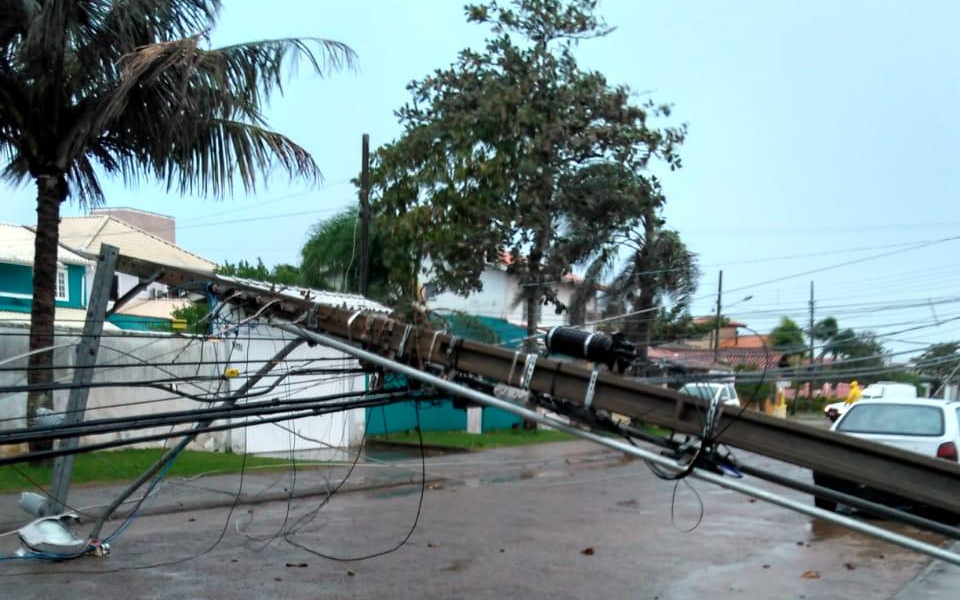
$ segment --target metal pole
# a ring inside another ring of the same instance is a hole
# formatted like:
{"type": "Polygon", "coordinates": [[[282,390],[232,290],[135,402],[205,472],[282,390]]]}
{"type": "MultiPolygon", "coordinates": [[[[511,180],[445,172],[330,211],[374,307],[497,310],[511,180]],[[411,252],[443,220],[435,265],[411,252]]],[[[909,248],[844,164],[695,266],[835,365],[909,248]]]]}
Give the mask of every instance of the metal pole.
{"type": "Polygon", "coordinates": [[[359,281],[359,293],[366,298],[368,290],[369,278],[369,242],[370,218],[369,193],[370,186],[369,177],[369,134],[362,134],[362,159],[360,183],[360,209],[359,213],[360,223],[360,258],[359,281]]]}
{"type": "MultiPolygon", "coordinates": [[[[119,254],[118,248],[103,243],[97,262],[94,279],[81,338],[77,346],[73,377],[74,387],[70,391],[64,420],[64,424],[75,424],[83,421],[89,394],[89,385],[92,381],[110,294],[110,290],[119,254]]],[[[64,511],[70,488],[74,456],[69,454],[55,459],[50,490],[50,505],[46,513],[57,514],[64,511]]],[[[60,449],[72,449],[77,447],[80,438],[68,438],[60,441],[59,445],[60,449]]]]}
{"type": "Polygon", "coordinates": [[[720,269],[719,276],[718,291],[717,295],[716,310],[715,332],[714,339],[714,362],[719,361],[720,332],[722,299],[723,275],[723,271],[720,269]]]}
{"type": "MultiPolygon", "coordinates": [[[[105,523],[116,509],[139,488],[161,470],[165,465],[176,457],[187,445],[193,441],[201,430],[209,426],[215,419],[204,419],[196,423],[193,431],[184,436],[177,444],[166,452],[135,481],[122,491],[99,516],[90,534],[90,539],[99,539],[100,533],[105,523]]],[[[266,363],[239,388],[236,392],[219,404],[217,408],[230,408],[296,348],[305,341],[301,338],[291,341],[278,352],[271,360],[266,363]]]]}
{"type": "MultiPolygon", "coordinates": [[[[615,439],[582,430],[533,411],[391,360],[327,336],[315,333],[285,322],[273,322],[273,326],[379,366],[389,369],[433,386],[441,391],[460,396],[488,407],[498,408],[516,415],[649,461],[676,471],[682,471],[686,467],[670,459],[615,439]]],[[[690,476],[814,517],[834,522],[854,530],[960,566],[960,555],[900,534],[847,517],[826,511],[725,477],[697,467],[690,476]]]]}
{"type": "MultiPolygon", "coordinates": [[[[808,401],[814,396],[813,389],[813,376],[815,367],[814,362],[815,351],[814,344],[815,311],[814,290],[814,282],[810,281],[810,288],[809,311],[809,351],[810,355],[809,362],[809,371],[811,378],[807,383],[808,401]]],[[[795,397],[792,414],[795,414],[797,401],[795,397]]]]}

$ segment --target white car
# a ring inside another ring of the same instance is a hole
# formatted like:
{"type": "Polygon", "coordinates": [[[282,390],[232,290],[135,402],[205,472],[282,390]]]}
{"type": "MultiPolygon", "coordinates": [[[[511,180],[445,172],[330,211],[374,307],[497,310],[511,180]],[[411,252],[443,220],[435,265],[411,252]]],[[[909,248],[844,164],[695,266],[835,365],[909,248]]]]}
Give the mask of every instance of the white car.
{"type": "Polygon", "coordinates": [[[686,384],[679,389],[680,393],[708,400],[712,400],[718,398],[721,405],[731,407],[740,408],[740,402],[734,384],[723,382],[692,382],[686,384]]]}
{"type": "MultiPolygon", "coordinates": [[[[915,398],[911,399],[865,399],[852,404],[832,425],[831,430],[841,433],[937,458],[958,462],[958,449],[960,445],[960,403],[934,399],[915,398]]],[[[905,499],[895,498],[864,486],[814,471],[815,484],[883,503],[896,505],[908,503],[905,499]]],[[[816,497],[815,502],[818,507],[830,510],[836,509],[836,502],[816,497]]]]}
{"type": "MultiPolygon", "coordinates": [[[[910,399],[917,398],[916,387],[911,384],[907,384],[892,382],[878,382],[864,387],[860,400],[877,399],[910,399]]],[[[836,421],[839,417],[843,415],[851,405],[843,401],[827,404],[824,408],[824,415],[832,421],[836,421]]]]}

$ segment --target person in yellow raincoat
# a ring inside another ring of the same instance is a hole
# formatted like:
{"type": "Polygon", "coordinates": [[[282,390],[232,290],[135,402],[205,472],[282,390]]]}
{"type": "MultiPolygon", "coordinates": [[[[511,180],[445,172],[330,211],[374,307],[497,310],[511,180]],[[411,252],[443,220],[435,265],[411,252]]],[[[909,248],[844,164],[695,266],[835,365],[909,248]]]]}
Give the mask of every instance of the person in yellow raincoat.
{"type": "Polygon", "coordinates": [[[859,400],[862,394],[862,391],[858,383],[859,382],[855,380],[851,382],[849,391],[845,400],[845,404],[852,404],[859,400]]]}

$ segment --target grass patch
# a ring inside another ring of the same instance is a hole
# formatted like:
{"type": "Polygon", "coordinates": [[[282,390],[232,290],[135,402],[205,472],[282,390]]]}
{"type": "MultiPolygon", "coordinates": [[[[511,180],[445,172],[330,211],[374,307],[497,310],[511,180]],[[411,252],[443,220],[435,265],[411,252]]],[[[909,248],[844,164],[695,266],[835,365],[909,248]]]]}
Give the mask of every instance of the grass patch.
{"type": "MultiPolygon", "coordinates": [[[[511,429],[490,431],[480,434],[470,434],[463,431],[423,431],[423,441],[425,445],[432,446],[466,449],[481,449],[507,447],[544,442],[566,441],[578,439],[574,436],[564,432],[549,430],[536,430],[511,429]]],[[[392,443],[418,445],[419,439],[416,431],[406,431],[371,437],[372,440],[392,443]]]]}
{"type": "MultiPolygon", "coordinates": [[[[146,470],[151,464],[161,456],[163,449],[125,449],[123,450],[80,454],[75,457],[72,481],[74,485],[113,483],[133,480],[146,470]]],[[[231,473],[240,471],[243,458],[241,454],[188,451],[180,454],[169,472],[170,476],[188,477],[214,471],[231,473]]],[[[50,482],[52,466],[33,466],[25,464],[0,466],[0,492],[35,490],[32,480],[46,488],[50,482]]],[[[284,459],[259,457],[247,455],[245,464],[247,468],[285,465],[288,461],[284,459]]]]}

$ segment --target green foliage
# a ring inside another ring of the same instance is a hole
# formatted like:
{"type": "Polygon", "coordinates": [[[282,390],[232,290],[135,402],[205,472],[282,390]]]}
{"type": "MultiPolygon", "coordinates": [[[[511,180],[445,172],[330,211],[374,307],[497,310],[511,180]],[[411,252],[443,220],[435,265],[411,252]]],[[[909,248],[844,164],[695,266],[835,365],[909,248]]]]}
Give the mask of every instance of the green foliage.
{"type": "Polygon", "coordinates": [[[460,311],[453,311],[452,313],[441,315],[435,314],[431,315],[432,325],[439,330],[446,330],[453,334],[467,339],[490,344],[497,344],[502,341],[496,332],[477,317],[460,311]]]}
{"type": "Polygon", "coordinates": [[[320,174],[309,153],[290,139],[266,128],[262,108],[275,90],[280,89],[285,63],[300,58],[319,74],[353,63],[354,52],[341,43],[315,39],[266,40],[210,49],[207,41],[221,9],[221,0],[144,0],[137,2],[102,0],[29,2],[0,0],[0,89],[3,99],[0,115],[0,154],[6,163],[2,176],[13,184],[42,175],[67,182],[70,195],[81,202],[98,203],[104,199],[99,179],[103,174],[118,175],[132,182],[148,175],[182,193],[229,193],[237,179],[246,190],[254,190],[259,177],[278,165],[292,175],[316,179],[320,174]]]}
{"type": "Polygon", "coordinates": [[[675,149],[684,138],[685,128],[654,129],[649,124],[654,118],[669,115],[668,105],[633,105],[629,88],[610,85],[602,74],[579,68],[573,50],[578,41],[605,35],[609,30],[594,14],[595,0],[518,0],[506,6],[494,2],[466,7],[468,21],[489,26],[492,32],[483,51],[462,50],[451,67],[440,69],[409,86],[413,101],[396,111],[404,130],[400,139],[376,151],[371,174],[378,228],[389,241],[384,260],[398,286],[415,291],[421,264],[429,259],[429,278],[440,289],[464,294],[480,289],[480,275],[487,264],[508,257],[509,270],[518,275],[523,286],[529,330],[535,328],[539,305],[558,302],[551,282],[559,281],[574,265],[593,256],[614,233],[628,231],[639,222],[643,206],[658,197],[656,180],[638,175],[653,159],[661,159],[673,169],[681,165],[675,149]],[[617,182],[606,194],[600,182],[617,182]]]}
{"type": "Polygon", "coordinates": [[[205,335],[209,333],[211,324],[206,318],[210,310],[209,306],[205,303],[191,303],[171,311],[173,318],[185,321],[187,326],[187,332],[198,335],[205,335]]]}
{"type": "MultiPolygon", "coordinates": [[[[114,483],[134,480],[159,458],[164,450],[157,449],[127,449],[76,454],[72,475],[73,485],[114,483]]],[[[220,453],[185,450],[179,454],[169,473],[170,477],[188,477],[211,472],[231,473],[240,472],[242,468],[267,467],[286,468],[289,462],[287,458],[279,459],[249,455],[245,457],[230,453],[220,453]]],[[[27,464],[11,466],[0,466],[0,493],[35,489],[31,480],[45,486],[50,483],[52,466],[27,464]],[[29,479],[19,474],[17,470],[23,472],[29,479]]]]}
{"type": "Polygon", "coordinates": [[[884,364],[886,351],[879,339],[871,331],[856,333],[848,328],[839,332],[830,343],[831,352],[846,361],[852,361],[847,364],[845,368],[864,369],[874,369],[884,364]]]}
{"type": "Polygon", "coordinates": [[[944,384],[956,381],[960,370],[960,342],[954,341],[933,345],[914,360],[917,371],[921,374],[935,379],[939,387],[944,384]]]}
{"type": "MultiPolygon", "coordinates": [[[[349,208],[315,225],[301,251],[301,263],[300,270],[305,285],[319,289],[355,293],[359,292],[360,256],[358,213],[357,208],[349,208]]],[[[370,229],[368,297],[388,302],[398,295],[397,289],[391,287],[387,269],[384,263],[384,244],[376,224],[370,229]]]]}
{"type": "Polygon", "coordinates": [[[772,330],[769,337],[769,342],[772,349],[778,351],[786,353],[801,353],[805,349],[805,345],[803,333],[799,325],[787,317],[783,317],[777,327],[772,330]]]}
{"type": "MultiPolygon", "coordinates": [[[[424,444],[429,446],[475,450],[523,445],[535,443],[576,440],[576,436],[563,432],[550,430],[526,429],[510,429],[489,431],[479,434],[472,434],[461,431],[423,431],[422,435],[424,444]]],[[[405,431],[372,438],[373,440],[405,445],[418,446],[421,440],[416,431],[405,431]]]]}
{"type": "Polygon", "coordinates": [[[775,385],[776,377],[770,376],[763,381],[757,381],[758,376],[762,373],[754,365],[750,364],[740,364],[733,367],[738,374],[749,374],[749,381],[740,380],[735,383],[735,387],[742,406],[748,406],[759,409],[762,408],[762,403],[768,399],[773,399],[776,390],[775,385]]]}
{"type": "MultiPolygon", "coordinates": [[[[246,191],[254,191],[277,167],[290,176],[316,182],[321,174],[309,152],[289,138],[269,129],[263,109],[274,91],[280,90],[288,62],[300,58],[318,75],[353,64],[354,53],[344,44],[320,39],[277,39],[210,47],[209,39],[222,7],[221,0],[0,0],[0,179],[14,186],[33,181],[37,187],[37,221],[30,345],[44,348],[52,343],[60,205],[69,198],[93,206],[105,200],[100,178],[108,175],[135,183],[148,177],[181,194],[226,196],[238,184],[246,191]]],[[[50,381],[52,352],[30,355],[28,382],[50,381]]],[[[51,406],[52,396],[46,391],[33,391],[28,400],[28,419],[32,419],[39,406],[51,406]]]]}
{"type": "Polygon", "coordinates": [[[839,330],[837,320],[831,316],[822,320],[815,324],[813,332],[814,339],[820,341],[827,342],[833,338],[838,334],[839,330]]]}
{"type": "Polygon", "coordinates": [[[293,265],[280,263],[274,266],[271,272],[271,280],[276,283],[293,286],[298,286],[302,285],[302,279],[299,267],[293,265]]]}
{"type": "Polygon", "coordinates": [[[235,264],[228,261],[216,268],[216,272],[221,275],[253,280],[255,281],[297,286],[302,285],[300,269],[296,266],[285,264],[278,264],[269,270],[258,256],[256,265],[254,265],[242,259],[235,264]]]}

